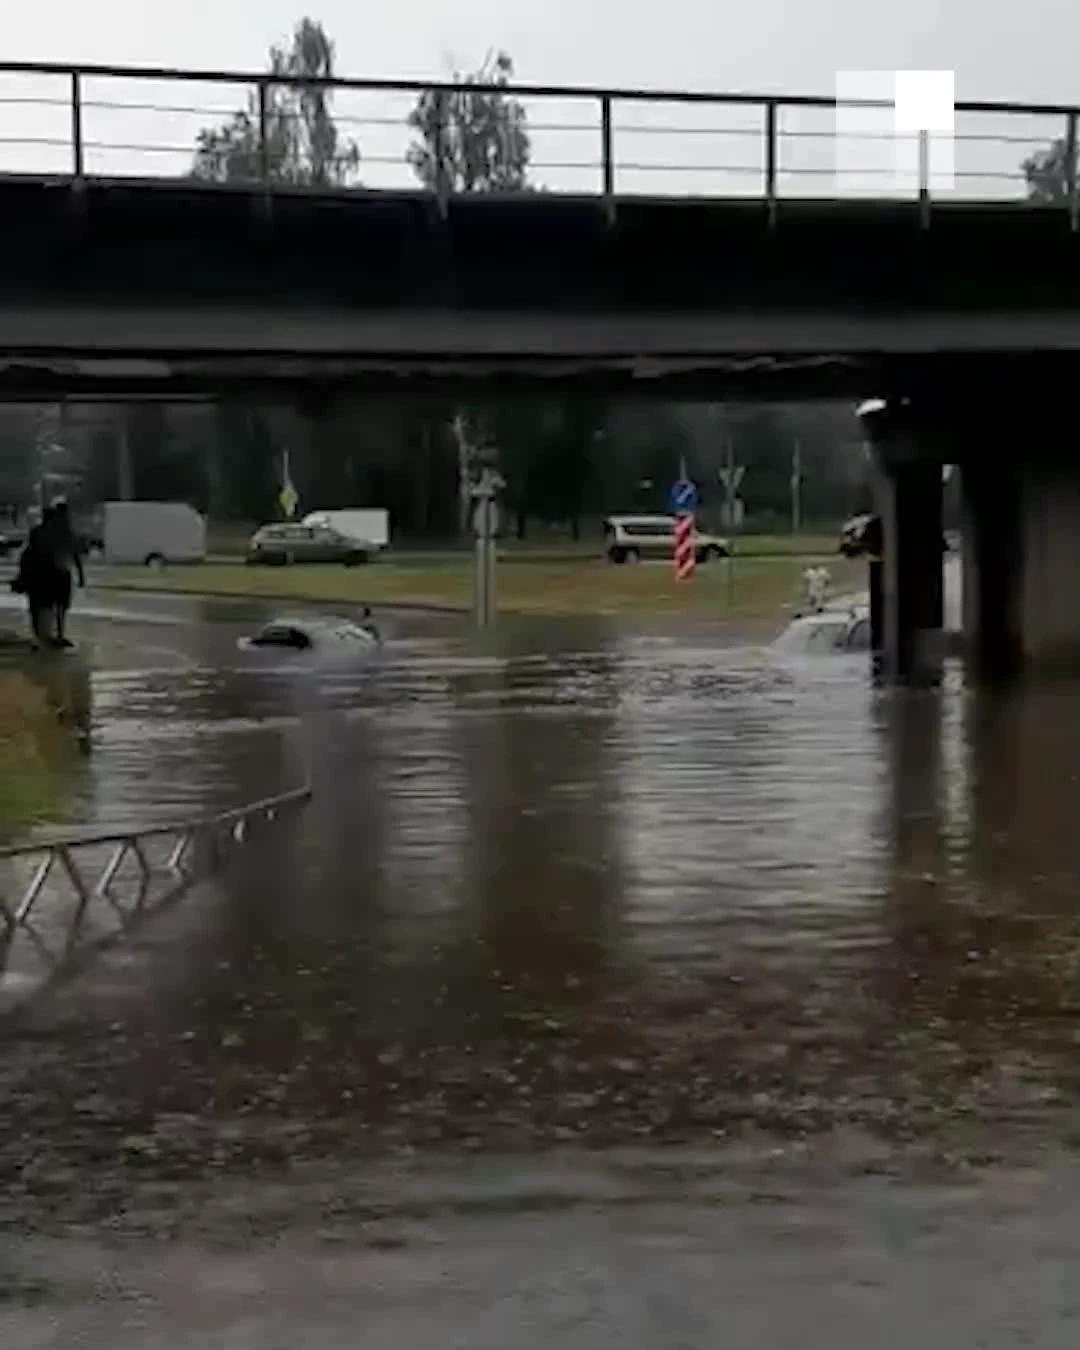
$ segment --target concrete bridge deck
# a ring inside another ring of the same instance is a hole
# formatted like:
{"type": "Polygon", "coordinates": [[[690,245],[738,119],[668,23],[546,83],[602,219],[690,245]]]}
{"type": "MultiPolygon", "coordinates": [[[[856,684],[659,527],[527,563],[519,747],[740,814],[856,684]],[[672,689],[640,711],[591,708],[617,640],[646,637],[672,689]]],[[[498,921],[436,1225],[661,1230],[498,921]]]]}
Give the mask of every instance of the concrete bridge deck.
{"type": "MultiPolygon", "coordinates": [[[[0,394],[40,398],[66,385],[73,392],[179,394],[263,383],[385,384],[486,378],[521,383],[543,380],[670,393],[892,393],[947,380],[979,389],[990,378],[1029,384],[1080,348],[1080,207],[1076,183],[1077,108],[989,103],[957,104],[958,188],[940,192],[922,155],[917,182],[875,199],[797,196],[808,183],[835,194],[837,100],[823,97],[508,86],[501,94],[531,111],[573,106],[588,149],[572,192],[543,158],[544,117],[533,122],[535,191],[456,193],[452,167],[440,162],[432,190],[418,190],[407,162],[404,114],[399,155],[365,160],[362,130],[359,176],[318,191],[275,181],[267,154],[257,155],[251,182],[193,179],[191,153],[161,144],[154,98],[177,103],[221,85],[216,101],[263,107],[282,81],[259,74],[0,64],[1,73],[53,89],[52,104],[70,112],[70,143],[52,141],[49,164],[25,155],[0,181],[6,247],[0,261],[0,394]],[[1019,160],[1026,133],[1034,150],[1057,137],[1066,148],[1065,186],[1057,201],[1027,202],[1019,160]],[[140,150],[168,151],[175,169],[153,178],[135,176],[140,150]],[[643,165],[636,148],[644,131],[665,132],[668,158],[643,165]],[[696,158],[681,161],[686,121],[726,121],[696,138],[696,158]],[[89,358],[160,362],[154,367],[67,365],[89,358]],[[1037,377],[1013,358],[1038,352],[1037,377]],[[994,142],[996,159],[970,158],[994,142]],[[112,124],[124,111],[127,142],[112,124]],[[154,90],[129,103],[131,88],[154,90]]],[[[326,81],[335,97],[449,97],[456,88],[405,81],[326,81]]]]}
{"type": "Polygon", "coordinates": [[[595,200],[543,196],[454,199],[443,216],[423,193],[275,197],[270,211],[257,189],[219,191],[183,182],[87,184],[78,189],[0,179],[0,203],[9,242],[0,260],[0,351],[8,362],[0,389],[47,392],[50,380],[126,386],[174,382],[178,392],[224,382],[305,380],[391,382],[396,378],[513,377],[661,388],[768,384],[770,392],[868,393],[912,388],[925,374],[940,382],[945,358],[953,381],[985,384],[988,360],[1004,361],[1011,380],[1046,379],[1045,361],[1080,351],[1080,242],[1061,215],[997,205],[950,204],[925,232],[906,203],[804,202],[789,204],[780,228],[771,229],[758,202],[629,202],[612,224],[595,200]],[[65,359],[168,363],[65,370],[65,359]]]}

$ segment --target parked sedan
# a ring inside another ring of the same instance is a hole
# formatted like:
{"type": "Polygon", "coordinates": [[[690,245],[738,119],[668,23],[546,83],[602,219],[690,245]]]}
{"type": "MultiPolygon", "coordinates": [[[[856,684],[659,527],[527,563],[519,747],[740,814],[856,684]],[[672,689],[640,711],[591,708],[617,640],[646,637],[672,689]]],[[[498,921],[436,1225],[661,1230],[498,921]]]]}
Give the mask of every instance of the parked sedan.
{"type": "Polygon", "coordinates": [[[246,559],[248,564],[285,566],[294,563],[335,563],[348,566],[369,562],[369,554],[361,544],[328,527],[316,525],[290,524],[271,524],[260,527],[251,538],[246,559]]]}
{"type": "Polygon", "coordinates": [[[19,551],[26,542],[26,531],[14,525],[0,526],[0,558],[4,558],[19,551]]]}

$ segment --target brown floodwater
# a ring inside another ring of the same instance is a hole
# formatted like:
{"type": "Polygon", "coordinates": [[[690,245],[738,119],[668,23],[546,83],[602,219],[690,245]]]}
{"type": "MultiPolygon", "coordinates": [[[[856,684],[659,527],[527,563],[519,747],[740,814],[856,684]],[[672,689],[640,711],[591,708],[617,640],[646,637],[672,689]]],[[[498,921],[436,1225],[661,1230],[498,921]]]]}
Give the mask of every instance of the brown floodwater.
{"type": "MultiPolygon", "coordinates": [[[[517,1250],[497,1225],[528,1214],[546,1255],[519,1256],[515,1288],[580,1237],[598,1270],[604,1245],[579,1217],[572,1240],[551,1214],[587,1197],[593,1217],[643,1197],[668,1207],[649,1241],[665,1251],[725,1204],[749,1233],[759,1276],[787,1249],[762,1218],[738,1209],[768,1191],[761,1159],[828,1159],[850,1186],[912,1169],[1027,1168],[1040,1156],[1070,1167],[1080,1076],[1080,684],[1058,682],[1003,696],[969,691],[957,665],[937,690],[878,688],[860,657],[782,661],[715,624],[640,632],[612,622],[514,622],[479,640],[453,618],[389,616],[385,650],[351,667],[239,650],[237,640],[262,611],[224,603],[97,600],[101,613],[81,620],[92,671],[93,744],[72,785],[67,817],[83,825],[158,823],[276,793],[310,778],[312,802],[139,934],[5,1028],[0,1072],[6,1104],[0,1147],[6,1232],[39,1241],[123,1232],[218,1241],[281,1239],[314,1213],[402,1223],[418,1214],[484,1214],[486,1243],[517,1250]],[[746,1192],[717,1199],[706,1178],[731,1175],[754,1158],[746,1192]],[[655,1195],[643,1179],[659,1154],[680,1172],[655,1195]],[[617,1161],[627,1196],[596,1180],[617,1161]],[[553,1188],[552,1166],[584,1170],[553,1188]]],[[[676,1298],[644,1345],[704,1345],[723,1322],[688,1324],[676,1298]]],[[[937,1345],[1077,1344],[1057,1311],[1050,1339],[981,1339],[961,1320],[937,1345]]],[[[636,1344],[609,1317],[603,1340],[595,1321],[579,1333],[546,1329],[535,1344],[636,1344]]],[[[436,1345],[437,1318],[413,1332],[368,1310],[372,1327],[406,1345],[436,1345]]],[[[534,1345],[519,1309],[493,1321],[490,1344],[534,1345]]],[[[851,1329],[852,1346],[913,1343],[880,1326],[877,1340],[851,1329]]],[[[897,1197],[888,1190],[850,1211],[884,1216],[897,1197]]],[[[778,1323],[738,1343],[790,1345],[778,1323]]],[[[461,1286],[502,1289],[481,1261],[461,1286]]],[[[1018,1221],[994,1210],[971,1241],[1018,1221]]],[[[489,1345],[475,1322],[460,1320],[461,1344],[489,1345]]],[[[807,1261],[820,1260],[828,1221],[807,1240],[807,1261]]],[[[130,1345],[188,1345],[175,1329],[130,1345]]],[[[907,1306],[892,1276],[879,1290],[907,1306]]]]}

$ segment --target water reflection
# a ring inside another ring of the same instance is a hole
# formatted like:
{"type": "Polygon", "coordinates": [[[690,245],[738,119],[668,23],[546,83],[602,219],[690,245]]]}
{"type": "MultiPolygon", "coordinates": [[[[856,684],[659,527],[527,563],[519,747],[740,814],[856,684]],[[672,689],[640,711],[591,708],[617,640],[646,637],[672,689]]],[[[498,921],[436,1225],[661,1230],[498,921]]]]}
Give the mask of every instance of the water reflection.
{"type": "MultiPolygon", "coordinates": [[[[1071,1099],[1077,1004],[1080,690],[1064,685],[995,699],[967,691],[956,667],[935,690],[884,690],[850,663],[778,671],[758,652],[718,647],[697,635],[646,638],[609,626],[526,625],[477,647],[466,633],[402,625],[379,664],[327,674],[236,661],[235,617],[208,622],[192,636],[192,668],[114,684],[93,766],[103,797],[143,806],[152,786],[178,800],[264,795],[310,772],[316,800],[305,816],[244,857],[132,977],[145,980],[140,997],[117,997],[115,979],[90,978],[34,1018],[53,1059],[46,1074],[8,1065],[17,1092],[51,1121],[48,1149],[78,1161],[97,1127],[153,1132],[158,1166],[203,1167],[207,1135],[228,1162],[453,1144],[482,1148],[727,1137],[748,1127],[802,1135],[854,1124],[891,1139],[989,1139],[1034,1114],[1050,1129],[1049,1103],[1071,1099]],[[93,1086],[95,1109],[74,1119],[68,1106],[93,1086]],[[149,767],[164,752],[168,783],[149,767]]],[[[13,1141],[0,1163],[18,1166],[21,1145],[13,1141]]]]}

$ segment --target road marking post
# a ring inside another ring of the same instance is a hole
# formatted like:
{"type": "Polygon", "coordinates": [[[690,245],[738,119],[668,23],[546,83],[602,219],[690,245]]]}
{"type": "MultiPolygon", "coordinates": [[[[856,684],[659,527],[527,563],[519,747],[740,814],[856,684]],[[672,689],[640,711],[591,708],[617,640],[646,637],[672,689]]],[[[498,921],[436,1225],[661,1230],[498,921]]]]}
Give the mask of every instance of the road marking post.
{"type": "Polygon", "coordinates": [[[697,487],[682,473],[672,486],[670,494],[670,504],[676,516],[673,551],[674,572],[677,580],[687,580],[693,576],[696,560],[694,542],[697,487]]]}

